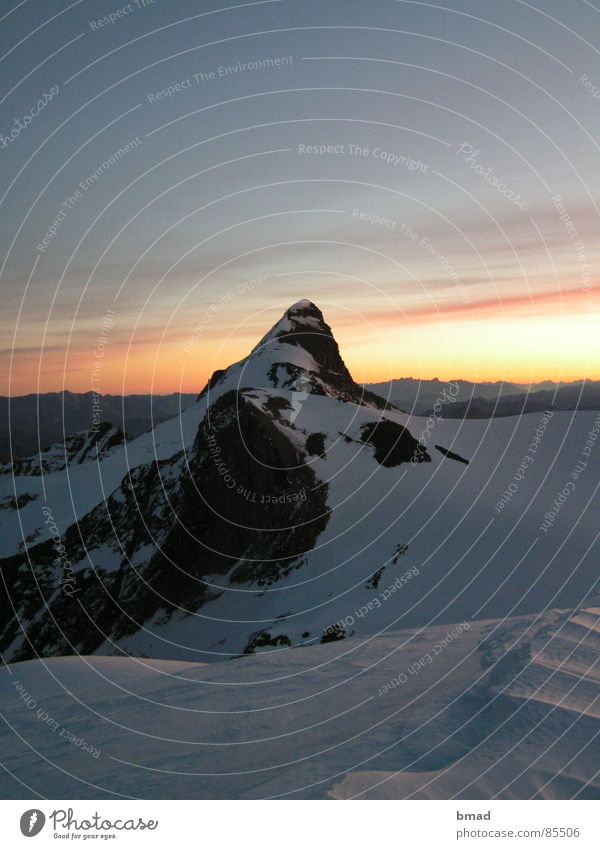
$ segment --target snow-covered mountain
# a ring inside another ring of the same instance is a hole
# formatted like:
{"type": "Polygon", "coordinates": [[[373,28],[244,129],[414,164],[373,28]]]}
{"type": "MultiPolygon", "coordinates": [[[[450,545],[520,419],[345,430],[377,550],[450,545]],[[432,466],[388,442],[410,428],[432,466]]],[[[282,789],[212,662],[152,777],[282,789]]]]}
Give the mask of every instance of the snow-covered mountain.
{"type": "Polygon", "coordinates": [[[4,795],[22,797],[22,785],[43,796],[70,798],[259,798],[278,797],[598,798],[599,721],[597,519],[599,414],[594,411],[539,413],[486,421],[445,419],[445,409],[454,403],[452,385],[441,386],[430,418],[410,417],[353,382],[330,329],[316,305],[302,300],[289,309],[244,360],[214,374],[193,405],[145,435],[92,446],[80,435],[0,477],[0,540],[3,595],[0,599],[0,704],[12,732],[0,739],[0,759],[16,778],[4,795]]]}
{"type": "Polygon", "coordinates": [[[38,454],[11,463],[0,464],[0,475],[18,475],[37,476],[64,470],[67,465],[81,464],[93,460],[104,459],[115,448],[122,445],[126,436],[120,428],[108,422],[99,422],[97,426],[71,435],[62,440],[42,449],[38,454]]]}
{"type": "Polygon", "coordinates": [[[41,447],[63,441],[66,435],[90,429],[94,416],[99,406],[101,419],[118,425],[129,434],[134,437],[146,432],[158,424],[171,418],[195,401],[197,394],[176,393],[169,395],[146,394],[111,395],[88,392],[76,393],[66,390],[59,392],[52,392],[9,397],[0,395],[0,459],[21,459],[38,453],[41,447]]]}
{"type": "Polygon", "coordinates": [[[211,663],[236,656],[376,634],[392,629],[535,611],[551,606],[575,607],[596,579],[590,546],[594,523],[581,507],[594,495],[594,475],[583,473],[550,533],[539,530],[555,496],[576,464],[597,414],[556,413],[542,425],[539,414],[489,422],[444,420],[443,409],[451,395],[441,396],[435,418],[411,418],[353,382],[330,329],[316,305],[302,300],[289,309],[244,360],[214,374],[196,402],[177,417],[89,462],[79,463],[75,452],[66,467],[0,477],[0,532],[4,594],[0,602],[0,650],[6,661],[75,653],[120,654],[211,663]],[[514,494],[501,501],[538,429],[543,434],[514,494]]]}

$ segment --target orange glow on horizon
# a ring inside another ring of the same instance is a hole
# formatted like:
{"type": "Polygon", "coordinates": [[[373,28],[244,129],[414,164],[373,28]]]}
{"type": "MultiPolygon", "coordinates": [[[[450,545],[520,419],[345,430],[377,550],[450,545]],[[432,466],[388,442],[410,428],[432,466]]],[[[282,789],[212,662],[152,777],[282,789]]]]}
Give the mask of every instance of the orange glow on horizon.
{"type": "MultiPolygon", "coordinates": [[[[323,307],[326,321],[331,325],[346,364],[357,382],[374,383],[400,378],[483,381],[505,381],[525,384],[544,381],[569,382],[586,378],[600,380],[600,361],[593,348],[600,320],[600,308],[593,298],[593,292],[580,289],[509,297],[500,301],[491,299],[470,303],[440,301],[432,306],[417,306],[403,312],[391,310],[367,313],[361,321],[347,311],[323,307]]],[[[278,316],[269,311],[252,320],[241,317],[237,322],[224,313],[192,350],[185,350],[190,334],[174,326],[158,348],[156,340],[161,334],[151,327],[138,333],[131,346],[116,334],[107,347],[93,380],[94,358],[89,342],[73,340],[65,370],[65,352],[57,345],[42,358],[39,385],[40,392],[87,392],[93,389],[103,394],[144,394],[197,393],[202,389],[215,369],[222,369],[245,357],[278,316]]],[[[7,372],[1,394],[19,395],[38,392],[39,357],[30,350],[21,356],[15,351],[15,367],[9,389],[7,372]]]]}

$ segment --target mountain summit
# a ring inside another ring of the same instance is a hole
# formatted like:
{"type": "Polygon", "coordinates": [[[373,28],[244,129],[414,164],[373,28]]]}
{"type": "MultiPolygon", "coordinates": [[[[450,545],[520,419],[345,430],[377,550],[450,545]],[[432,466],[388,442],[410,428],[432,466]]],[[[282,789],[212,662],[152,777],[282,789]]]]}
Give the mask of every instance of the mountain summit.
{"type": "Polygon", "coordinates": [[[314,366],[350,380],[352,379],[341,357],[337,343],[330,327],[325,321],[321,310],[311,301],[303,299],[289,307],[281,318],[263,338],[253,350],[253,354],[259,353],[273,345],[277,345],[277,349],[281,350],[281,345],[290,345],[299,347],[312,356],[314,366]]]}
{"type": "Polygon", "coordinates": [[[246,386],[304,391],[383,410],[395,409],[392,404],[355,383],[342,358],[331,328],[326,322],[320,309],[310,300],[302,299],[291,306],[252,350],[248,357],[224,370],[216,371],[198,398],[208,393],[214,401],[215,396],[228,388],[238,388],[246,386]]]}
{"type": "Polygon", "coordinates": [[[296,346],[312,356],[312,371],[329,375],[332,379],[349,383],[353,382],[350,374],[340,355],[339,348],[330,327],[325,321],[321,310],[311,301],[305,299],[299,301],[288,308],[284,315],[254,349],[253,353],[258,353],[272,345],[277,345],[277,351],[286,351],[281,346],[296,346]]]}

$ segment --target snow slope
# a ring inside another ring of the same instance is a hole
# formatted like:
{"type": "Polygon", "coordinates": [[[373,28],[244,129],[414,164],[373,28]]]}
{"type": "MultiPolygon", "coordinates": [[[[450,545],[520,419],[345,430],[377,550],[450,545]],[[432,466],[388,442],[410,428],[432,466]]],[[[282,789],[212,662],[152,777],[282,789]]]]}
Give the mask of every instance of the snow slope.
{"type": "Polygon", "coordinates": [[[599,607],[571,612],[552,610],[543,615],[394,632],[364,641],[357,638],[206,665],[129,658],[71,657],[19,663],[0,669],[0,700],[7,729],[0,739],[0,758],[12,777],[3,779],[5,796],[19,798],[33,793],[52,798],[406,798],[600,798],[597,770],[600,748],[598,650],[600,646],[599,607]]]}

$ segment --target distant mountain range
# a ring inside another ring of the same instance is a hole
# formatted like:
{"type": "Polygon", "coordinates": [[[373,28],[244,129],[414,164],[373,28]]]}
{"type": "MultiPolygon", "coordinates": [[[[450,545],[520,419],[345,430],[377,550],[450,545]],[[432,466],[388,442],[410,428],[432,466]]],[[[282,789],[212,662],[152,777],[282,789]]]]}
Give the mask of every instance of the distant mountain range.
{"type": "MultiPolygon", "coordinates": [[[[472,419],[481,419],[496,418],[550,410],[554,411],[585,410],[600,410],[600,381],[588,381],[570,384],[549,390],[545,389],[531,392],[502,395],[496,398],[475,397],[469,400],[459,402],[444,408],[444,414],[449,418],[472,419]]],[[[425,412],[430,415],[431,409],[425,412]]]]}
{"type": "MultiPolygon", "coordinates": [[[[510,416],[547,409],[558,410],[600,410],[600,381],[579,381],[559,386],[549,381],[528,385],[498,381],[475,383],[460,379],[449,381],[413,379],[409,377],[378,383],[364,384],[365,389],[387,400],[394,406],[412,415],[430,415],[437,402],[443,405],[443,417],[476,419],[510,416]]],[[[12,459],[30,458],[48,447],[92,428],[93,393],[76,393],[65,391],[12,397],[0,396],[0,462],[9,462],[12,442],[12,459]]],[[[197,398],[196,393],[166,395],[135,394],[131,395],[101,395],[101,420],[117,427],[131,437],[136,437],[189,407],[197,398]]]]}
{"type": "Polygon", "coordinates": [[[466,380],[459,379],[448,381],[399,378],[387,382],[366,384],[366,388],[387,399],[396,406],[413,415],[430,415],[437,403],[443,407],[443,416],[447,418],[490,418],[516,415],[548,409],[555,410],[573,410],[577,409],[594,410],[600,408],[600,381],[579,381],[560,385],[547,381],[531,384],[519,384],[507,382],[481,382],[477,384],[466,380]]]}
{"type": "MultiPolygon", "coordinates": [[[[79,432],[91,429],[93,425],[93,398],[98,398],[90,392],[82,393],[63,392],[32,394],[10,398],[0,395],[0,460],[7,461],[11,456],[16,459],[28,457],[51,445],[79,432]]],[[[133,437],[176,415],[195,400],[197,394],[184,394],[175,393],[168,395],[100,395],[100,420],[114,424],[133,437]]]]}

